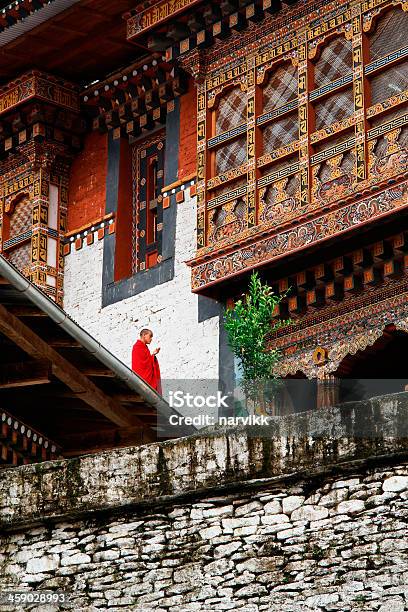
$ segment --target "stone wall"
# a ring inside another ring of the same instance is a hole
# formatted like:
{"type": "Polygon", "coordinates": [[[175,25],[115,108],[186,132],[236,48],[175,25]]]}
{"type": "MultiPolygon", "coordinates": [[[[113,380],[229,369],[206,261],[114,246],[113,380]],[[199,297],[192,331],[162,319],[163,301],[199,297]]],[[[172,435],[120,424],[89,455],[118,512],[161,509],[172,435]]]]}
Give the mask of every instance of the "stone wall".
{"type": "MultiPolygon", "coordinates": [[[[408,516],[408,394],[401,394],[312,413],[275,419],[268,429],[218,430],[183,439],[98,454],[77,459],[4,470],[0,482],[1,569],[0,590],[11,588],[65,590],[71,594],[70,608],[77,611],[112,610],[204,612],[225,610],[299,612],[318,610],[399,612],[408,609],[408,541],[406,537],[408,516]]],[[[57,607],[33,606],[24,608],[44,612],[57,611],[57,607]]]]}
{"type": "Polygon", "coordinates": [[[115,304],[102,308],[102,285],[103,241],[96,241],[92,246],[85,246],[79,251],[74,250],[65,258],[64,307],[69,315],[126,364],[130,365],[131,348],[141,328],[148,327],[153,329],[155,338],[152,346],[157,343],[161,348],[159,360],[163,377],[169,379],[197,378],[218,379],[218,340],[219,319],[218,315],[199,323],[197,296],[191,293],[190,270],[184,262],[195,254],[195,242],[196,197],[191,198],[187,189],[184,202],[178,204],[173,197],[171,206],[177,206],[177,220],[175,254],[175,274],[173,279],[115,304]]]}

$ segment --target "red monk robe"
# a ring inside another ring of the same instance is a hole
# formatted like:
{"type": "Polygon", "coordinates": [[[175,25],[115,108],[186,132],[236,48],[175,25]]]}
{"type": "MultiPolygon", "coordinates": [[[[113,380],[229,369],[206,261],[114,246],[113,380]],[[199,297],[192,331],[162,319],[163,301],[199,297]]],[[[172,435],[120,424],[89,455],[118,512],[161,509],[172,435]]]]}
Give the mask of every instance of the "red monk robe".
{"type": "Polygon", "coordinates": [[[137,340],[132,349],[132,370],[142,378],[159,393],[162,394],[160,370],[158,361],[155,355],[152,355],[145,343],[140,340],[137,340]]]}

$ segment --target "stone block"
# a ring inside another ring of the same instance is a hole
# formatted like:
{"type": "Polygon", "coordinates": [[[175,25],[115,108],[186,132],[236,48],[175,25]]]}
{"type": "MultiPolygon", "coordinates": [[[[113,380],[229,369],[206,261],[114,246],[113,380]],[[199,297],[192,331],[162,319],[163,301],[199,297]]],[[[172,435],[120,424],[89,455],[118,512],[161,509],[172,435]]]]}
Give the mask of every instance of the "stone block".
{"type": "Polygon", "coordinates": [[[203,510],[203,517],[205,518],[220,517],[218,516],[232,515],[233,511],[233,507],[232,505],[229,505],[225,506],[206,509],[203,510]]]}
{"type": "Polygon", "coordinates": [[[282,505],[280,500],[274,500],[265,504],[264,509],[265,515],[279,514],[282,513],[282,505]]]}
{"type": "Polygon", "coordinates": [[[296,509],[291,513],[291,521],[314,521],[321,520],[327,518],[329,513],[327,508],[315,505],[303,505],[296,509]]]}
{"type": "Polygon", "coordinates": [[[283,499],[282,502],[283,513],[288,514],[290,515],[294,510],[298,508],[303,504],[305,500],[305,496],[299,496],[295,495],[297,496],[289,496],[283,499]]]}
{"type": "Polygon", "coordinates": [[[228,519],[222,519],[222,526],[224,533],[231,533],[235,529],[243,527],[248,527],[257,526],[260,522],[260,517],[256,515],[257,516],[245,517],[240,517],[228,519]]]}
{"type": "Polygon", "coordinates": [[[62,557],[61,562],[61,566],[65,567],[68,566],[86,564],[91,563],[91,558],[88,554],[82,553],[77,553],[70,556],[66,556],[62,557]]]}
{"type": "Polygon", "coordinates": [[[383,491],[400,492],[408,489],[408,476],[393,476],[386,479],[383,484],[383,491]]]}
{"type": "Polygon", "coordinates": [[[365,504],[363,500],[347,500],[341,502],[337,505],[336,512],[339,514],[354,514],[363,511],[365,507],[365,504]]]}
{"type": "Polygon", "coordinates": [[[47,555],[29,560],[27,563],[26,568],[27,573],[32,574],[37,574],[41,573],[54,571],[58,568],[60,564],[60,560],[59,555],[54,554],[50,555],[47,555]]]}
{"type": "Polygon", "coordinates": [[[267,513],[266,506],[264,507],[260,502],[256,501],[253,502],[247,503],[240,506],[236,506],[235,509],[235,516],[238,517],[244,516],[252,513],[253,512],[257,512],[261,510],[263,510],[267,513]]]}
{"type": "Polygon", "coordinates": [[[199,532],[202,539],[206,540],[207,539],[211,539],[220,536],[222,533],[221,527],[217,525],[217,526],[210,527],[208,528],[202,529],[201,528],[199,532]]]}
{"type": "Polygon", "coordinates": [[[219,546],[214,549],[214,557],[220,559],[218,558],[228,557],[231,555],[242,546],[242,542],[233,541],[228,544],[222,545],[219,546]]]}
{"type": "Polygon", "coordinates": [[[289,523],[290,521],[289,517],[285,514],[275,514],[269,515],[270,514],[261,517],[261,523],[265,525],[272,525],[276,524],[289,523]]]}

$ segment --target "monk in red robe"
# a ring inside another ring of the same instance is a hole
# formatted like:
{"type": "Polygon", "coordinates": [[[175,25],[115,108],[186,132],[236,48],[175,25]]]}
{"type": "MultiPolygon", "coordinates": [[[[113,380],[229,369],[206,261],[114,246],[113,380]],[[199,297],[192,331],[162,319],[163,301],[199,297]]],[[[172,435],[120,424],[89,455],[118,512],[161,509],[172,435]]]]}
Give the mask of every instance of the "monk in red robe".
{"type": "Polygon", "coordinates": [[[134,345],[132,351],[132,370],[142,378],[161,395],[161,380],[159,364],[156,356],[159,352],[161,348],[156,348],[151,354],[148,346],[151,342],[153,337],[153,332],[148,329],[143,329],[140,333],[140,337],[134,345]]]}

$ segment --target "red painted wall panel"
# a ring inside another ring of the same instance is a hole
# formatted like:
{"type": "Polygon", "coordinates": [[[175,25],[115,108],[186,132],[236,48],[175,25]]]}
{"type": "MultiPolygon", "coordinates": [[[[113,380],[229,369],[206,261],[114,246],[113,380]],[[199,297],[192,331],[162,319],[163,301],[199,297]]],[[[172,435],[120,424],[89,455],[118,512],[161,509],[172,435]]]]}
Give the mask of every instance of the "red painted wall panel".
{"type": "Polygon", "coordinates": [[[180,97],[180,132],[179,167],[178,178],[182,180],[190,176],[196,172],[196,137],[197,99],[197,91],[191,79],[190,82],[188,92],[180,97]]]}
{"type": "Polygon", "coordinates": [[[104,215],[105,209],[107,165],[107,135],[93,132],[86,136],[83,150],[75,157],[71,169],[69,192],[68,221],[68,232],[72,231],[91,223],[104,215]]]}

